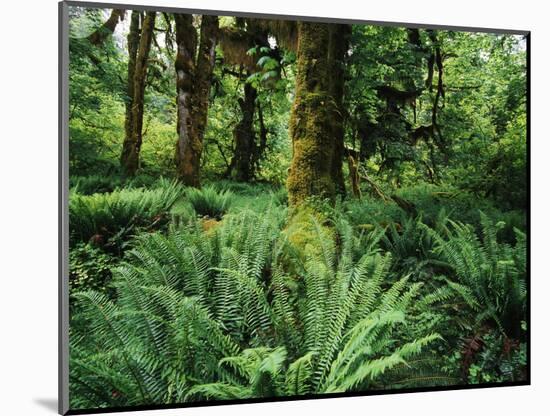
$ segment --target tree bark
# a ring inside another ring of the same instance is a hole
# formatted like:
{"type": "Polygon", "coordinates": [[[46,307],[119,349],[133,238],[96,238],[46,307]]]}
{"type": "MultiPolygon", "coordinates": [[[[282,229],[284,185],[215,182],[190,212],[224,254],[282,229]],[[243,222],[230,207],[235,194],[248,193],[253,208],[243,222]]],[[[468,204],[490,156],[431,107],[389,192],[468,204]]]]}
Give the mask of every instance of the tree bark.
{"type": "Polygon", "coordinates": [[[258,116],[259,126],[259,143],[257,147],[256,146],[256,151],[254,157],[254,165],[255,173],[259,168],[259,162],[263,159],[267,146],[268,130],[265,124],[262,107],[259,101],[257,103],[258,116]]]}
{"type": "Polygon", "coordinates": [[[126,107],[125,136],[121,158],[121,165],[123,172],[126,176],[134,176],[139,168],[140,164],[139,158],[142,141],[143,113],[144,113],[144,97],[146,84],[147,64],[152,41],[156,12],[148,12],[143,19],[141,31],[139,31],[139,12],[132,12],[130,32],[128,36],[129,59],[128,70],[128,96],[129,100],[126,107]]]}
{"type": "Polygon", "coordinates": [[[358,162],[356,162],[352,155],[348,155],[348,162],[350,181],[351,188],[353,197],[357,199],[361,199],[360,176],[358,170],[358,162]]]}
{"type": "Polygon", "coordinates": [[[256,89],[248,83],[244,83],[244,97],[239,99],[239,104],[242,114],[242,118],[233,131],[235,147],[233,159],[231,163],[233,170],[232,175],[235,180],[245,182],[252,180],[254,176],[254,166],[256,149],[254,125],[254,116],[256,103],[257,93],[256,89]]]}
{"type": "Polygon", "coordinates": [[[335,197],[337,190],[341,185],[341,158],[343,150],[343,142],[340,138],[341,118],[341,99],[340,92],[343,88],[343,79],[336,80],[333,71],[340,65],[343,58],[335,51],[341,51],[340,37],[344,32],[339,25],[305,22],[298,22],[298,37],[296,91],[290,122],[290,134],[293,145],[293,155],[287,184],[290,205],[297,206],[311,197],[327,198],[332,201],[335,197]]]}
{"type": "Polygon", "coordinates": [[[178,176],[185,184],[199,186],[198,161],[194,164],[198,145],[194,143],[195,137],[193,130],[192,107],[195,72],[195,52],[197,44],[197,35],[193,23],[193,15],[174,14],[177,51],[175,64],[177,96],[177,124],[178,140],[176,146],[176,160],[178,176]]]}
{"type": "Polygon", "coordinates": [[[334,100],[332,119],[334,134],[335,145],[332,163],[332,176],[335,182],[336,193],[344,196],[346,192],[342,167],[344,155],[344,121],[345,109],[343,104],[345,71],[345,59],[349,46],[349,41],[351,34],[351,26],[347,25],[334,25],[331,34],[329,48],[329,60],[332,65],[332,74],[331,78],[332,84],[331,93],[334,100]]]}
{"type": "Polygon", "coordinates": [[[123,144],[123,148],[121,156],[121,166],[125,172],[126,161],[130,152],[131,144],[130,139],[132,135],[133,127],[133,115],[134,85],[134,79],[137,51],[139,46],[140,32],[139,24],[140,18],[140,11],[132,11],[129,33],[127,37],[128,45],[128,52],[127,83],[127,91],[125,105],[125,139],[123,144]]]}
{"type": "Polygon", "coordinates": [[[206,125],[210,91],[215,60],[215,50],[218,28],[218,17],[204,15],[202,19],[198,55],[195,59],[195,53],[197,46],[197,34],[192,22],[192,15],[175,14],[177,51],[176,62],[176,77],[178,120],[177,124],[178,134],[178,140],[176,146],[176,159],[177,175],[182,182],[189,186],[200,187],[200,160],[202,152],[204,132],[206,125]]]}

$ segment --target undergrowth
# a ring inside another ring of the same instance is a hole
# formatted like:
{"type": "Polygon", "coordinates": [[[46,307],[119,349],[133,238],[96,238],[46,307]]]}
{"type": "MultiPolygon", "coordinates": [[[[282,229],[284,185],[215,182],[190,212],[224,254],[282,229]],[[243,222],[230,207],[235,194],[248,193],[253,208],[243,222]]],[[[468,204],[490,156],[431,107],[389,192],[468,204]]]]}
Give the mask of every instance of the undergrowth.
{"type": "Polygon", "coordinates": [[[207,186],[200,190],[184,188],[174,183],[164,182],[154,189],[122,189],[95,195],[71,194],[71,272],[74,277],[71,292],[77,306],[71,322],[71,408],[126,406],[204,400],[267,397],[520,380],[525,377],[526,289],[526,237],[519,227],[511,227],[511,238],[502,219],[508,214],[489,210],[467,223],[460,221],[475,214],[461,210],[453,195],[437,195],[428,205],[426,188],[406,194],[417,208],[414,216],[395,205],[370,199],[349,200],[314,211],[305,208],[289,212],[282,190],[250,186],[207,186]]]}

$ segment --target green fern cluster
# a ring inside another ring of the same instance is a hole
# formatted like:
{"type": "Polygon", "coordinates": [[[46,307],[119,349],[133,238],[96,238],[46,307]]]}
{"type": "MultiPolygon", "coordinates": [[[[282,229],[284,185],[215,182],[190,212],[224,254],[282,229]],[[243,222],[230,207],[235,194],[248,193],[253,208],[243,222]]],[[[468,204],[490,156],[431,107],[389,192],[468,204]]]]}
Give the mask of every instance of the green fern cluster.
{"type": "Polygon", "coordinates": [[[479,237],[471,226],[449,221],[442,231],[428,230],[435,243],[435,251],[454,271],[456,279],[447,279],[448,284],[465,302],[470,308],[477,312],[477,323],[491,321],[503,333],[510,337],[519,338],[521,327],[521,321],[525,319],[526,309],[526,235],[516,228],[516,242],[515,246],[498,242],[498,231],[504,227],[504,222],[494,223],[481,211],[482,237],[479,237]]]}
{"type": "Polygon", "coordinates": [[[420,292],[420,284],[408,284],[408,276],[389,286],[385,283],[392,256],[380,253],[373,247],[359,256],[358,246],[364,243],[343,220],[332,226],[337,239],[326,239],[325,226],[312,217],[308,220],[317,237],[309,243],[318,246],[304,257],[282,232],[287,217],[286,210],[277,207],[262,215],[248,210],[224,216],[223,223],[207,236],[199,224],[175,230],[167,235],[155,233],[138,237],[124,264],[114,271],[113,283],[117,292],[114,300],[92,290],[76,294],[81,308],[73,320],[71,339],[71,405],[75,408],[182,402],[188,400],[278,396],[348,391],[387,387],[380,381],[381,375],[402,372],[407,363],[441,337],[430,332],[408,336],[408,316],[417,302],[431,303],[420,292]]]}
{"type": "Polygon", "coordinates": [[[95,236],[104,242],[110,238],[117,237],[121,240],[133,232],[135,227],[154,227],[165,219],[170,208],[179,197],[183,194],[184,188],[175,182],[161,181],[156,189],[147,190],[142,188],[117,190],[111,193],[104,194],[82,195],[76,193],[70,194],[69,207],[69,217],[71,233],[71,242],[81,241],[86,242],[95,236]]]}
{"type": "MultiPolygon", "coordinates": [[[[381,240],[381,247],[385,250],[391,252],[396,260],[393,265],[393,270],[403,273],[411,273],[414,281],[427,280],[433,272],[434,260],[438,259],[433,253],[434,243],[431,235],[425,231],[426,225],[421,216],[417,217],[409,217],[403,214],[399,223],[393,222],[387,226],[381,240]]],[[[435,224],[440,224],[446,221],[445,213],[441,211],[435,224]]]]}
{"type": "Polygon", "coordinates": [[[226,190],[218,191],[214,186],[206,186],[201,189],[193,188],[188,188],[185,193],[185,201],[191,204],[197,214],[201,216],[219,219],[228,211],[232,203],[233,195],[231,191],[226,190]]]}
{"type": "Polygon", "coordinates": [[[112,192],[118,189],[125,188],[133,188],[154,187],[162,184],[166,182],[166,179],[141,174],[131,178],[124,178],[119,175],[103,175],[93,174],[95,175],[79,176],[70,175],[69,180],[69,185],[71,192],[83,195],[91,195],[97,193],[105,193],[112,192]]]}

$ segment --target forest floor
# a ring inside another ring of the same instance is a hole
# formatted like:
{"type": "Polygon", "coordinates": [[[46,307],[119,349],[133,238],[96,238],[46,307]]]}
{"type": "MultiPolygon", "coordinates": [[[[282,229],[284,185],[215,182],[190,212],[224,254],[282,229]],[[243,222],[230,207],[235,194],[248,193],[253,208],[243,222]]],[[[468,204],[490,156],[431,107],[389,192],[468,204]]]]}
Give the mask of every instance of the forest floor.
{"type": "Polygon", "coordinates": [[[185,400],[272,396],[457,384],[522,381],[525,377],[526,354],[525,333],[525,214],[520,211],[501,211],[489,201],[448,188],[424,185],[397,190],[395,203],[365,194],[362,199],[344,199],[333,205],[317,200],[314,210],[288,210],[286,189],[264,184],[245,184],[222,181],[194,190],[163,179],[147,186],[105,187],[105,183],[88,178],[75,184],[70,197],[71,251],[71,374],[74,408],[124,405],[143,398],[138,385],[148,386],[151,403],[181,402],[185,400]],[[108,400],[96,390],[107,379],[115,387],[108,400]],[[308,368],[302,379],[291,383],[298,365],[308,368]],[[134,365],[150,369],[154,377],[135,372],[134,365]],[[266,371],[272,375],[258,384],[257,378],[266,371]],[[180,356],[176,371],[169,357],[180,356]],[[368,341],[368,331],[376,331],[378,338],[368,341]],[[185,382],[177,373],[194,380],[185,382]],[[115,358],[126,354],[126,362],[115,358]]]}

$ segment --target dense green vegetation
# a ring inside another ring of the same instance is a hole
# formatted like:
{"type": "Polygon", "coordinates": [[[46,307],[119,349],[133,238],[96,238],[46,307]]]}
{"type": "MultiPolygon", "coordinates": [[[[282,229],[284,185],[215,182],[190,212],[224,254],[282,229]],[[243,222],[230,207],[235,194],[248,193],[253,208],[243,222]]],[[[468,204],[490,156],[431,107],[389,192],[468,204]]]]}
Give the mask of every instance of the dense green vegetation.
{"type": "Polygon", "coordinates": [[[527,375],[527,229],[525,40],[518,36],[355,25],[351,26],[224,17],[71,8],[70,75],[70,402],[73,409],[456,385],[524,381],[527,375]]]}

